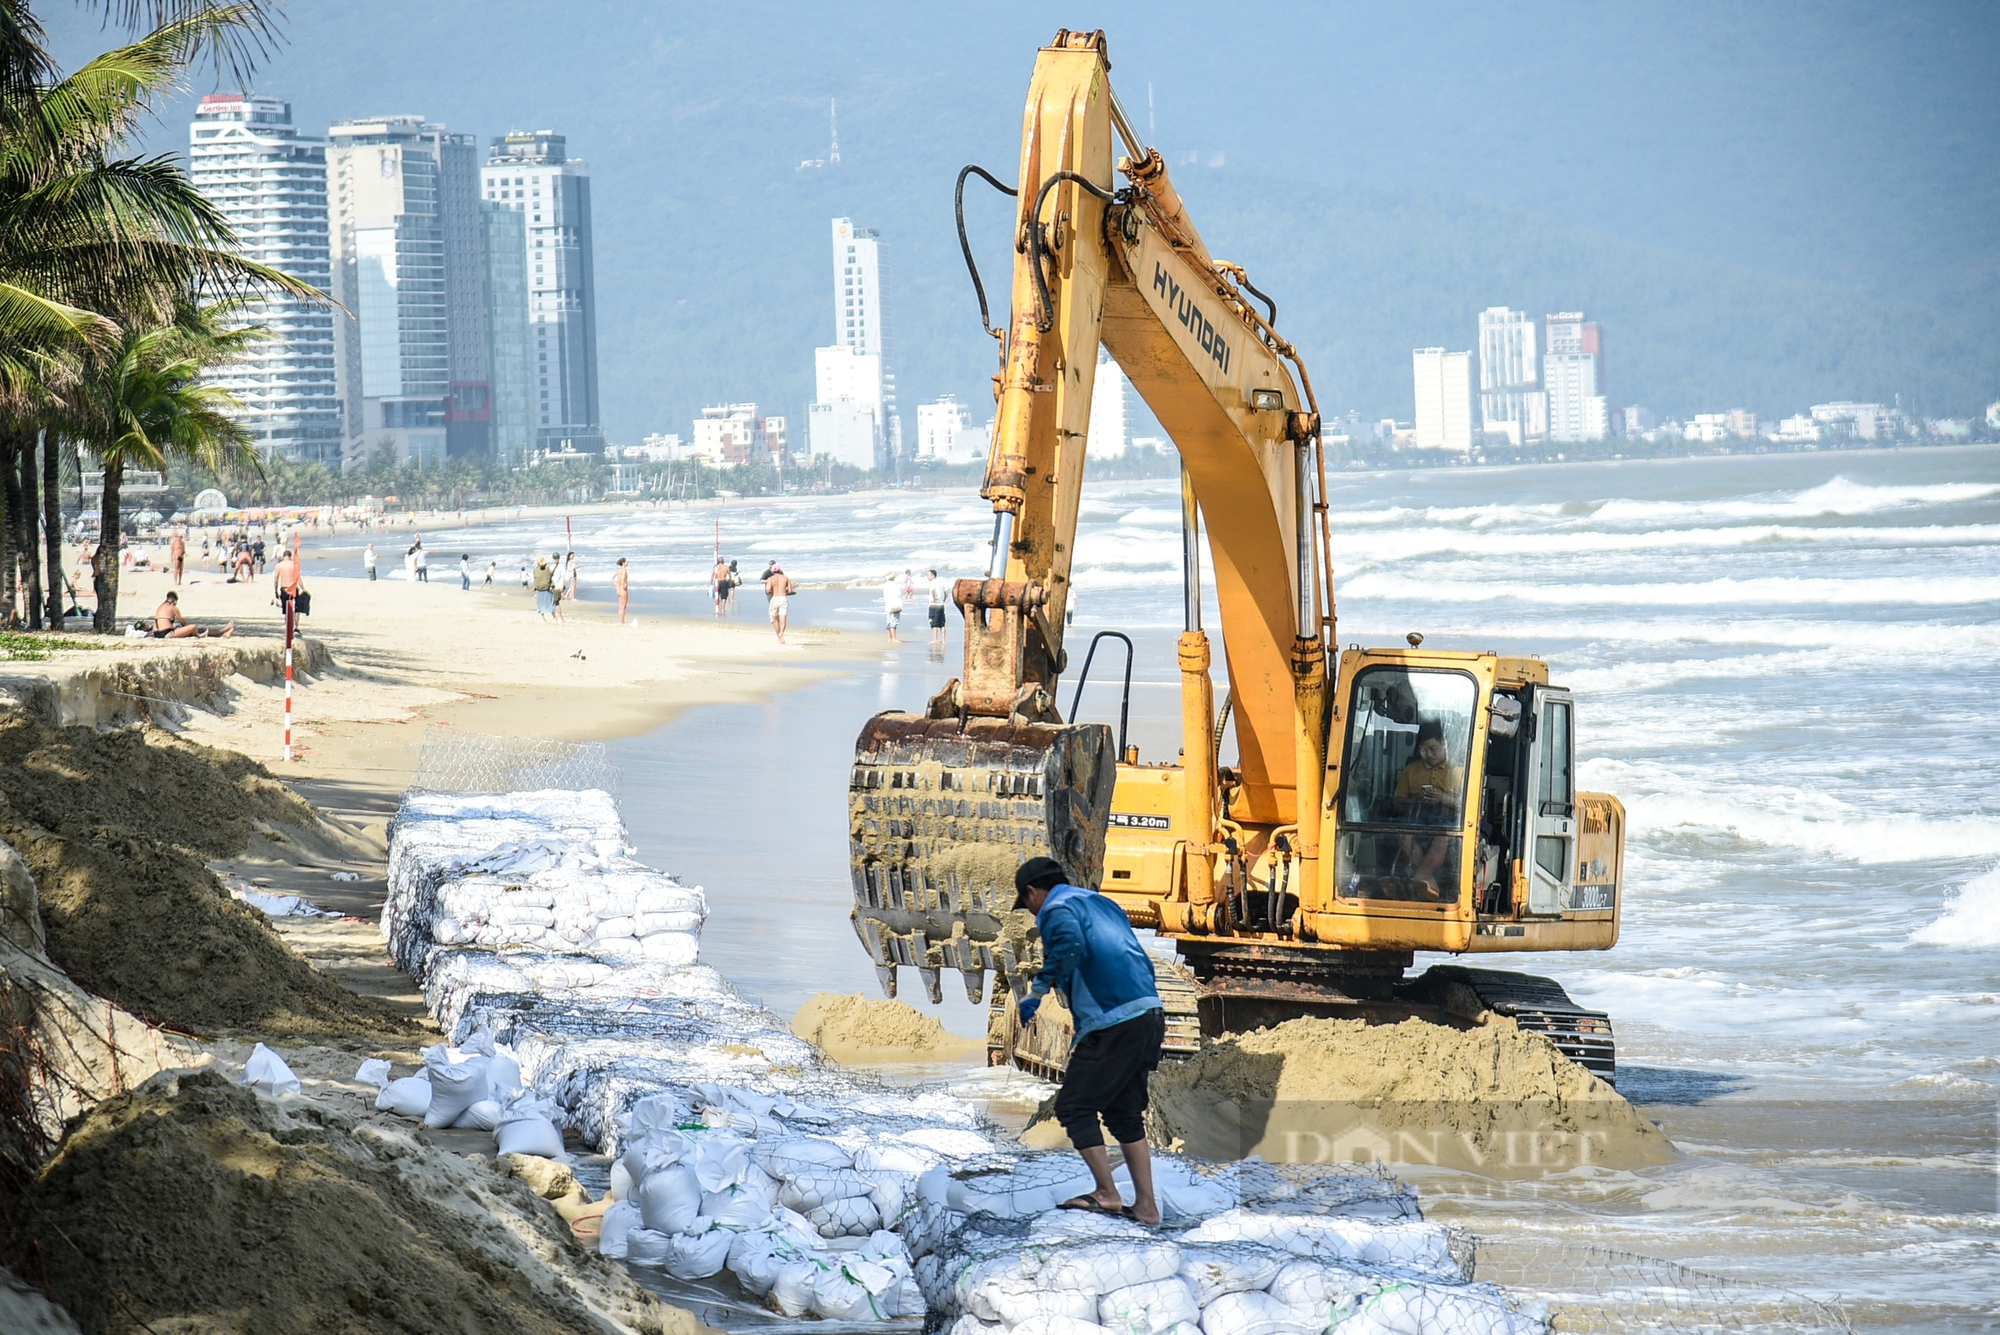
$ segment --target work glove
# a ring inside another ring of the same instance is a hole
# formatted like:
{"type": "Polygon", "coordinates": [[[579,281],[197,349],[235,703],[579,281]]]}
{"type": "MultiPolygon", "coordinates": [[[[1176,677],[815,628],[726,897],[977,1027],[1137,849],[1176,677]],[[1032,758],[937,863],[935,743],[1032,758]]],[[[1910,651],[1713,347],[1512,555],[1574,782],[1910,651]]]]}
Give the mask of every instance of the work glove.
{"type": "Polygon", "coordinates": [[[1033,994],[1019,1002],[1018,1010],[1021,1024],[1025,1027],[1032,1022],[1039,1009],[1041,998],[1033,994]]]}

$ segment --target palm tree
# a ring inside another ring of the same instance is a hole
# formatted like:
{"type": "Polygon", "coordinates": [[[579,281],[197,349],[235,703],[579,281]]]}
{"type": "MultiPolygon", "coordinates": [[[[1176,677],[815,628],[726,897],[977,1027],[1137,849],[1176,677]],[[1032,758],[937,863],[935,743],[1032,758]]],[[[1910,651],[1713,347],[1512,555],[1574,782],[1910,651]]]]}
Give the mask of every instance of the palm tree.
{"type": "MultiPolygon", "coordinates": [[[[205,54],[239,65],[270,33],[264,14],[255,4],[217,5],[200,0],[105,0],[111,17],[123,22],[158,19],[155,29],[58,79],[31,10],[19,0],[0,0],[0,469],[10,469],[35,438],[49,404],[61,407],[88,367],[118,360],[131,350],[120,328],[160,329],[177,320],[176,309],[191,290],[225,298],[273,291],[322,302],[325,295],[294,278],[236,255],[232,227],[171,157],[115,157],[156,99],[178,90],[185,71],[205,54]]],[[[0,516],[0,566],[10,577],[18,527],[0,516]]],[[[13,580],[6,576],[0,608],[12,607],[13,580]]]]}
{"type": "Polygon", "coordinates": [[[261,326],[229,326],[241,303],[232,301],[205,305],[184,301],[171,324],[124,335],[114,354],[88,366],[70,395],[72,431],[87,443],[104,469],[100,537],[92,567],[97,604],[93,627],[101,633],[114,632],[118,619],[120,484],[126,467],[166,470],[175,459],[215,473],[228,467],[257,469],[261,461],[250,433],[233,416],[242,406],[229,391],[202,382],[205,371],[240,356],[266,334],[261,326]]]}

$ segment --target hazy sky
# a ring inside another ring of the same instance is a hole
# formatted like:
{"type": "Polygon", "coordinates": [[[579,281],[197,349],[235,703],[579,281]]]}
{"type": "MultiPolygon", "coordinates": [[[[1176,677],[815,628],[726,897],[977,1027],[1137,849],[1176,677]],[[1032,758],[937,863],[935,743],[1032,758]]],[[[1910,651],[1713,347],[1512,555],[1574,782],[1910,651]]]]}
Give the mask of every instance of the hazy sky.
{"type": "MultiPolygon", "coordinates": [[[[1225,154],[1228,167],[1320,187],[1416,185],[1513,206],[1624,238],[1929,307],[1978,335],[1991,357],[2000,311],[2000,4],[1749,4],[1686,0],[1647,7],[1488,3],[982,6],[902,3],[844,7],[756,0],[731,6],[447,0],[431,3],[294,4],[287,47],[258,72],[256,90],[291,98],[305,128],[353,115],[412,112],[487,136],[513,128],[556,127],[593,166],[603,327],[611,337],[651,338],[660,309],[703,298],[708,276],[760,262],[722,246],[718,233],[754,245],[760,213],[786,214],[801,189],[798,160],[824,152],[826,99],[840,98],[849,198],[827,197],[895,239],[910,293],[964,301],[948,224],[949,173],[970,159],[1010,169],[1033,50],[1063,23],[1109,30],[1116,86],[1142,124],[1150,84],[1160,147],[1225,154]]],[[[633,367],[607,355],[604,409],[616,436],[651,428],[633,367]]],[[[105,43],[94,23],[51,8],[59,49],[71,60],[105,43]]],[[[816,275],[769,288],[773,301],[814,300],[816,275]]],[[[185,144],[186,109],[168,112],[157,147],[185,144]]]]}

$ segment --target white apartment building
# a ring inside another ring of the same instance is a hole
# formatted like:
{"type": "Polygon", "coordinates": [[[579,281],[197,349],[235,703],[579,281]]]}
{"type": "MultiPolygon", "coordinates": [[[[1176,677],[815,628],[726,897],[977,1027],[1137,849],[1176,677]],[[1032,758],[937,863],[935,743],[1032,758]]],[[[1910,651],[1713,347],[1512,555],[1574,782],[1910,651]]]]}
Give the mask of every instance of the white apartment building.
{"type": "Polygon", "coordinates": [[[1469,455],[1472,441],[1471,384],[1470,351],[1451,353],[1442,348],[1414,349],[1413,366],[1415,387],[1414,444],[1416,448],[1446,450],[1469,455]]]}
{"type": "Polygon", "coordinates": [[[600,419],[595,317],[592,205],[587,163],[567,157],[565,137],[547,130],[511,133],[491,140],[487,162],[479,169],[482,201],[519,217],[527,328],[524,339],[528,359],[527,414],[535,449],[602,453],[605,447],[600,419]]]}
{"type": "Polygon", "coordinates": [[[1723,441],[1731,436],[1728,413],[1716,414],[1696,414],[1691,421],[1684,425],[1682,433],[1684,439],[1691,442],[1712,443],[1723,441]]]}
{"type": "Polygon", "coordinates": [[[835,218],[831,222],[834,287],[835,344],[861,357],[873,358],[879,371],[879,385],[870,397],[876,405],[876,420],[880,438],[878,448],[886,457],[878,467],[902,456],[902,427],[897,411],[894,373],[889,361],[889,325],[883,293],[883,252],[876,230],[855,228],[848,218],[835,218]]]}
{"type": "Polygon", "coordinates": [[[1129,448],[1129,381],[1109,353],[1101,348],[1094,374],[1089,425],[1087,429],[1087,457],[1109,458],[1123,456],[1129,448]]]}
{"type": "Polygon", "coordinates": [[[918,457],[944,464],[980,463],[987,455],[986,433],[970,425],[970,412],[951,395],[944,395],[933,402],[918,406],[918,457]]]}
{"type": "MultiPolygon", "coordinates": [[[[190,128],[190,177],[236,230],[239,253],[331,293],[325,140],[296,134],[289,103],[274,97],[216,94],[203,97],[190,128]]],[[[336,367],[334,312],[283,295],[261,299],[243,318],[267,326],[273,337],[255,346],[246,357],[212,374],[211,382],[235,394],[245,406],[240,418],[262,453],[340,468],[345,431],[336,367]]]]}
{"type": "Polygon", "coordinates": [[[341,121],[330,128],[327,152],[331,250],[337,262],[336,291],[347,311],[336,352],[347,428],[346,464],[361,467],[384,446],[399,460],[432,467],[452,455],[481,456],[488,450],[489,382],[488,309],[476,189],[474,140],[412,115],[341,121]]]}
{"type": "Polygon", "coordinates": [[[1582,312],[1561,312],[1546,316],[1546,353],[1543,360],[1543,376],[1548,398],[1548,439],[1553,442],[1581,442],[1607,438],[1610,428],[1608,403],[1603,390],[1602,341],[1599,325],[1585,320],[1582,312]]]}
{"type": "Polygon", "coordinates": [[[1548,399],[1541,387],[1535,323],[1524,312],[1494,306],[1479,313],[1479,371],[1481,427],[1485,433],[1505,434],[1513,446],[1545,437],[1548,431],[1548,399]]]}
{"type": "Polygon", "coordinates": [[[1836,434],[1871,440],[1892,431],[1891,413],[1878,403],[1838,402],[1811,406],[1810,417],[1821,426],[1824,434],[1836,434]]]}
{"type": "Polygon", "coordinates": [[[845,344],[815,349],[815,400],[809,411],[808,436],[811,455],[830,456],[839,462],[868,471],[883,467],[883,433],[880,426],[884,404],[880,354],[864,354],[845,344]]]}

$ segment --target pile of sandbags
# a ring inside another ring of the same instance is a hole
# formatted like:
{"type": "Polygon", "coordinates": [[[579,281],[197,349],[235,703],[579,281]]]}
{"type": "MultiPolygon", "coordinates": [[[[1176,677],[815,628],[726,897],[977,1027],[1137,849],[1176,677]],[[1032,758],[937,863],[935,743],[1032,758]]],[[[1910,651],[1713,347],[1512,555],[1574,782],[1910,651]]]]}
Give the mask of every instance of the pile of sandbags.
{"type": "Polygon", "coordinates": [[[442,1044],[424,1050],[424,1065],[415,1075],[392,1079],[389,1063],[376,1058],[363,1064],[356,1077],[380,1086],[375,1107],[438,1128],[477,1129],[493,1133],[497,1154],[523,1154],[556,1159],[565,1153],[558,1106],[533,1096],[522,1083],[520,1066],[514,1055],[482,1031],[460,1048],[442,1044]]]}
{"type": "Polygon", "coordinates": [[[382,935],[397,963],[424,987],[433,1010],[454,1023],[476,996],[512,992],[545,993],[610,987],[626,995],[651,995],[665,976],[695,964],[706,907],[703,892],[635,861],[614,801],[605,791],[540,791],[504,794],[408,794],[391,829],[389,889],[381,920],[382,935]]]}
{"type": "Polygon", "coordinates": [[[607,795],[531,793],[481,797],[412,796],[394,826],[386,935],[458,1048],[437,1050],[421,1075],[388,1085],[426,1117],[504,1130],[510,1116],[560,1149],[560,1123],[613,1160],[595,1241],[604,1253],[671,1279],[731,1287],[785,1316],[868,1322],[919,1316],[958,1335],[1305,1335],[1361,1333],[1519,1335],[1548,1328],[1544,1311],[1516,1306],[1494,1286],[1472,1283],[1462,1239],[1422,1218],[1408,1189],[1366,1172],[1291,1179],[1257,1162],[1208,1171],[1161,1153],[1153,1166],[1165,1227],[1060,1206],[1092,1185],[1074,1153],[1035,1153],[993,1132],[971,1105],[941,1090],[883,1086],[836,1068],[693,957],[703,906],[695,891],[634,863],[607,795]],[[503,1097],[507,1074],[517,1074],[521,1092],[503,1097]],[[646,944],[678,933],[685,948],[646,944]]]}

